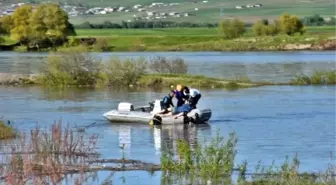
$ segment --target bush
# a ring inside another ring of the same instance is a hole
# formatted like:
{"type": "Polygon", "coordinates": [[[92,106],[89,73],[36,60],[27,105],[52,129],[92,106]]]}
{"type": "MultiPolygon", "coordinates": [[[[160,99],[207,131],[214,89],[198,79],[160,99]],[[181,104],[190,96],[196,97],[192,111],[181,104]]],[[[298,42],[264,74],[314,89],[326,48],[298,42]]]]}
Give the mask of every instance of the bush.
{"type": "Polygon", "coordinates": [[[179,58],[178,58],[171,60],[170,61],[163,57],[157,57],[151,62],[150,67],[151,70],[158,73],[179,74],[183,74],[187,73],[188,69],[188,65],[186,64],[185,63],[183,59],[179,58]]]}
{"type": "Polygon", "coordinates": [[[281,30],[281,26],[279,21],[275,20],[273,24],[269,24],[268,20],[260,20],[255,23],[252,28],[254,33],[256,36],[269,35],[277,35],[281,30]]]}
{"type": "Polygon", "coordinates": [[[298,17],[294,15],[290,15],[286,13],[280,16],[280,20],[282,31],[288,35],[292,35],[296,33],[300,33],[302,35],[305,31],[304,25],[298,17]]]}
{"type": "Polygon", "coordinates": [[[116,86],[125,85],[132,85],[136,83],[143,74],[145,74],[146,70],[147,64],[146,60],[144,58],[134,59],[126,59],[123,61],[120,60],[120,58],[112,58],[111,60],[107,62],[105,71],[110,85],[118,85],[116,86]]]}
{"type": "Polygon", "coordinates": [[[93,46],[93,51],[100,52],[109,51],[110,49],[109,45],[108,44],[108,40],[105,38],[98,38],[93,46]]]}
{"type": "Polygon", "coordinates": [[[16,134],[12,127],[10,127],[6,125],[5,124],[1,119],[0,121],[0,140],[13,138],[17,135],[16,134]]]}
{"type": "Polygon", "coordinates": [[[105,78],[100,60],[95,59],[86,54],[79,51],[70,51],[65,52],[61,52],[57,54],[51,55],[48,57],[46,66],[43,72],[43,79],[42,79],[45,84],[52,85],[84,85],[93,86],[98,85],[105,82],[105,78]]]}
{"type": "Polygon", "coordinates": [[[236,38],[242,36],[245,32],[245,26],[244,22],[243,22],[238,19],[235,19],[231,21],[229,20],[222,21],[219,26],[220,32],[220,33],[224,35],[225,38],[231,39],[236,38]]]}
{"type": "Polygon", "coordinates": [[[319,15],[320,14],[316,14],[312,16],[307,16],[302,19],[303,24],[305,25],[312,26],[320,26],[325,25],[326,22],[325,22],[324,18],[319,15]]]}

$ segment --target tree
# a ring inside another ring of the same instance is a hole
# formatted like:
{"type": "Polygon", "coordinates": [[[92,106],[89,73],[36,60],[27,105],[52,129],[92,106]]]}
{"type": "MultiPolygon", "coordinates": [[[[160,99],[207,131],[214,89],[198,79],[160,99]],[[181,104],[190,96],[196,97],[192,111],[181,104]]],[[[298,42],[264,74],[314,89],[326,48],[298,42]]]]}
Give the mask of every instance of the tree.
{"type": "Polygon", "coordinates": [[[245,32],[245,26],[244,22],[243,22],[238,19],[235,19],[231,21],[229,20],[222,21],[219,26],[220,33],[224,35],[225,38],[231,39],[236,38],[242,36],[245,32]]]}
{"type": "Polygon", "coordinates": [[[321,26],[325,24],[325,22],[324,18],[319,15],[320,14],[316,14],[312,16],[307,16],[302,19],[302,21],[304,25],[313,26],[321,26]]]}
{"type": "Polygon", "coordinates": [[[37,6],[35,10],[32,9],[32,6],[28,5],[22,6],[16,9],[13,14],[11,18],[13,23],[11,28],[10,26],[10,33],[12,38],[17,40],[21,42],[21,44],[27,45],[29,47],[33,46],[39,48],[40,46],[47,47],[51,45],[55,46],[63,44],[66,40],[69,35],[76,35],[73,25],[69,23],[68,17],[67,13],[63,10],[57,4],[48,3],[37,6]]]}
{"type": "Polygon", "coordinates": [[[38,6],[31,16],[29,22],[31,29],[32,30],[30,35],[29,36],[29,45],[32,45],[38,47],[36,48],[40,48],[42,44],[43,45],[49,45],[46,33],[47,32],[47,28],[45,23],[44,23],[45,11],[46,6],[47,5],[43,4],[39,6],[38,6]]]}
{"type": "Polygon", "coordinates": [[[7,15],[0,18],[0,34],[4,34],[6,35],[10,34],[11,28],[12,30],[13,22],[12,17],[9,15],[7,15]]]}
{"type": "Polygon", "coordinates": [[[69,29],[70,25],[71,25],[68,20],[68,16],[66,12],[59,7],[58,5],[54,4],[47,4],[45,8],[44,9],[44,16],[43,21],[46,27],[46,31],[45,33],[52,42],[56,44],[56,43],[65,41],[65,40],[71,31],[69,29]]]}
{"type": "Polygon", "coordinates": [[[28,36],[29,37],[31,33],[30,20],[30,16],[32,13],[32,6],[30,5],[23,5],[15,10],[12,16],[13,24],[13,26],[10,32],[12,38],[19,41],[23,44],[27,44],[28,40],[28,36]]]}
{"type": "Polygon", "coordinates": [[[255,35],[259,36],[264,35],[274,35],[278,34],[281,30],[281,29],[279,21],[275,20],[273,24],[270,24],[268,20],[261,20],[259,21],[258,21],[253,25],[252,29],[255,35]]]}
{"type": "Polygon", "coordinates": [[[301,34],[303,34],[305,31],[304,25],[298,17],[294,15],[290,15],[286,13],[280,16],[280,20],[282,31],[286,33],[288,35],[292,35],[298,32],[301,34]]]}

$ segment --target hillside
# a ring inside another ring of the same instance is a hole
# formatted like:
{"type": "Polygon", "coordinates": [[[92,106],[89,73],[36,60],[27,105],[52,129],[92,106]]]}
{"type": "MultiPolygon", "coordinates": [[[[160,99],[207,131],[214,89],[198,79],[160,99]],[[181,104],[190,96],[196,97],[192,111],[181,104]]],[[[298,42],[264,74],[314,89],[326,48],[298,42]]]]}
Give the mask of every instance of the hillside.
{"type": "MultiPolygon", "coordinates": [[[[217,22],[222,18],[228,18],[237,17],[242,19],[247,22],[253,22],[256,20],[263,18],[273,19],[278,17],[281,13],[286,12],[297,15],[301,17],[315,14],[319,14],[325,17],[335,16],[335,0],[261,0],[257,1],[241,0],[209,0],[205,3],[201,2],[204,0],[161,0],[157,1],[151,0],[98,0],[94,1],[90,0],[50,0],[56,2],[65,2],[77,6],[82,5],[88,8],[97,7],[105,8],[108,7],[119,7],[121,6],[127,8],[129,12],[109,12],[103,15],[81,15],[71,16],[71,22],[78,24],[87,21],[94,23],[98,23],[106,21],[116,22],[132,20],[134,16],[141,17],[145,19],[147,15],[147,11],[161,13],[165,13],[176,12],[182,15],[179,17],[174,17],[158,18],[158,20],[180,21],[197,22],[217,22]],[[133,8],[133,6],[139,4],[143,5],[144,11],[140,13],[138,9],[133,8]],[[166,4],[161,6],[148,7],[152,2],[158,2],[166,4]],[[246,5],[253,5],[255,4],[261,4],[261,7],[246,7],[246,5]],[[169,3],[179,3],[178,5],[170,6],[169,3]],[[236,6],[245,6],[238,10],[236,6]],[[185,12],[190,14],[188,16],[184,16],[185,12]]],[[[45,2],[42,0],[34,0],[40,2],[45,2]]],[[[26,2],[33,1],[31,0],[27,0],[26,2]]],[[[20,2],[19,0],[15,2],[20,2]]]]}

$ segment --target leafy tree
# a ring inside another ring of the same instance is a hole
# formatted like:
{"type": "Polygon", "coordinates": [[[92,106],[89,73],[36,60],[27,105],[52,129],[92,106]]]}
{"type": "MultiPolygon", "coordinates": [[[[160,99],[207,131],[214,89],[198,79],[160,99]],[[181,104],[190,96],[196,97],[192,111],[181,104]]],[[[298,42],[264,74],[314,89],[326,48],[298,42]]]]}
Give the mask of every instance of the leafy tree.
{"type": "MultiPolygon", "coordinates": [[[[69,23],[67,13],[63,10],[56,4],[49,3],[38,5],[34,11],[31,6],[29,5],[22,6],[16,9],[10,19],[8,18],[7,22],[10,22],[11,19],[13,23],[10,29],[10,33],[12,38],[18,40],[23,44],[29,47],[33,46],[38,48],[43,47],[55,46],[63,44],[66,40],[69,35],[75,35],[74,26],[69,23]]],[[[11,24],[7,23],[6,25],[11,24]]],[[[4,28],[8,28],[8,26],[4,28]]]]}
{"type": "Polygon", "coordinates": [[[51,39],[55,44],[55,42],[64,41],[70,33],[72,31],[68,28],[70,27],[70,23],[68,21],[68,14],[57,5],[55,4],[48,4],[44,9],[44,17],[43,21],[47,29],[45,34],[49,37],[47,38],[51,39]]]}
{"type": "Polygon", "coordinates": [[[28,36],[29,37],[31,33],[30,20],[30,16],[32,13],[32,6],[30,5],[23,5],[15,10],[13,14],[12,13],[13,26],[10,32],[12,38],[19,41],[23,44],[27,44],[28,40],[28,36]]]}
{"type": "Polygon", "coordinates": [[[298,32],[301,34],[303,34],[305,31],[304,25],[298,17],[294,15],[290,15],[286,13],[280,16],[280,21],[282,29],[282,31],[289,35],[292,35],[298,32]]]}
{"type": "Polygon", "coordinates": [[[321,26],[325,24],[325,22],[324,18],[319,15],[320,14],[316,14],[312,16],[307,16],[302,19],[302,21],[304,25],[315,26],[321,26]]]}
{"type": "Polygon", "coordinates": [[[4,42],[5,41],[1,36],[0,39],[0,44],[4,42]]]}
{"type": "Polygon", "coordinates": [[[235,19],[231,21],[229,20],[222,21],[219,26],[220,33],[224,35],[225,38],[231,39],[236,38],[242,36],[245,32],[245,26],[244,22],[243,22],[238,19],[235,19]]]}
{"type": "Polygon", "coordinates": [[[6,35],[10,34],[11,28],[12,30],[13,22],[12,17],[9,15],[7,15],[0,18],[0,34],[4,34],[6,35]]]}
{"type": "Polygon", "coordinates": [[[47,35],[46,36],[47,29],[46,25],[44,22],[46,4],[41,4],[43,5],[38,6],[31,16],[29,21],[32,32],[31,33],[29,36],[29,45],[32,45],[37,47],[38,48],[42,45],[49,45],[47,35]]]}
{"type": "Polygon", "coordinates": [[[274,35],[278,34],[281,30],[280,22],[276,20],[275,20],[273,24],[271,24],[267,21],[269,20],[259,20],[261,21],[257,21],[253,26],[252,29],[255,35],[259,36],[264,35],[274,35]]]}

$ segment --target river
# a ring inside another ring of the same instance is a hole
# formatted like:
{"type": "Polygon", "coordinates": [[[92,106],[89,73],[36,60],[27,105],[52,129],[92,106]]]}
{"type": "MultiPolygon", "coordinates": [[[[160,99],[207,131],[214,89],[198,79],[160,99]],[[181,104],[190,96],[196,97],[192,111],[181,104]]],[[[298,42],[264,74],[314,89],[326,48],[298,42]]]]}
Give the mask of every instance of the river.
{"type": "MultiPolygon", "coordinates": [[[[102,153],[104,158],[122,158],[122,152],[118,146],[126,144],[125,152],[126,158],[137,159],[155,163],[160,163],[160,148],[169,143],[175,148],[177,138],[186,138],[191,144],[197,140],[203,142],[204,138],[208,139],[215,136],[218,130],[222,136],[227,137],[229,132],[236,131],[238,138],[236,165],[247,159],[249,170],[253,170],[260,160],[265,164],[270,165],[275,159],[275,164],[281,164],[287,155],[292,158],[297,152],[301,164],[300,171],[317,172],[326,169],[330,159],[331,151],[335,157],[335,111],[336,101],[335,94],[336,90],[335,86],[268,86],[230,91],[224,90],[210,90],[200,89],[202,93],[202,98],[199,103],[199,108],[211,108],[213,113],[208,125],[188,127],[152,127],[148,125],[111,123],[103,118],[102,113],[115,108],[120,101],[128,101],[138,105],[146,104],[153,99],[161,98],[168,93],[164,91],[130,91],[126,92],[112,88],[102,89],[79,89],[71,88],[61,89],[33,87],[4,87],[0,88],[0,116],[7,120],[11,120],[12,124],[21,131],[27,131],[32,128],[38,123],[44,127],[60,119],[65,123],[70,123],[71,127],[88,125],[95,122],[93,126],[86,130],[88,134],[99,133],[98,151],[102,153]]],[[[195,53],[195,55],[178,53],[173,56],[179,56],[185,59],[191,66],[189,72],[193,70],[198,74],[228,75],[224,72],[216,72],[218,64],[233,74],[241,71],[240,67],[244,68],[249,77],[287,80],[294,73],[312,71],[317,68],[322,69],[335,68],[335,53],[329,52],[305,52],[275,53],[251,53],[195,53]],[[273,72],[269,71],[264,72],[268,65],[273,66],[273,72]],[[200,68],[204,63],[208,63],[205,70],[200,68]]],[[[0,53],[0,71],[29,72],[33,71],[35,59],[45,57],[41,54],[26,54],[0,53]],[[10,67],[15,57],[30,57],[30,60],[19,60],[16,66],[22,67],[10,67]]],[[[132,184],[161,184],[160,171],[151,175],[147,172],[121,172],[113,175],[113,184],[132,184]]],[[[150,56],[143,53],[118,53],[122,56],[150,56]]],[[[101,171],[98,178],[102,180],[110,173],[101,171]]],[[[161,56],[172,56],[172,53],[154,53],[161,56]]],[[[110,57],[111,53],[101,53],[102,58],[110,57]]]]}
{"type": "MultiPolygon", "coordinates": [[[[183,59],[188,65],[188,73],[193,74],[199,74],[212,77],[223,78],[248,77],[254,81],[287,82],[302,73],[308,75],[312,74],[316,70],[335,69],[335,51],[323,51],[319,52],[301,51],[299,52],[157,52],[153,53],[147,52],[120,52],[92,53],[95,57],[99,57],[104,61],[105,61],[112,57],[129,58],[145,57],[150,60],[157,56],[163,56],[169,58],[174,58],[178,57],[183,59]]],[[[43,64],[45,57],[49,54],[45,53],[29,53],[3,52],[0,55],[0,72],[23,73],[23,74],[32,73],[38,73],[43,64]]]]}

